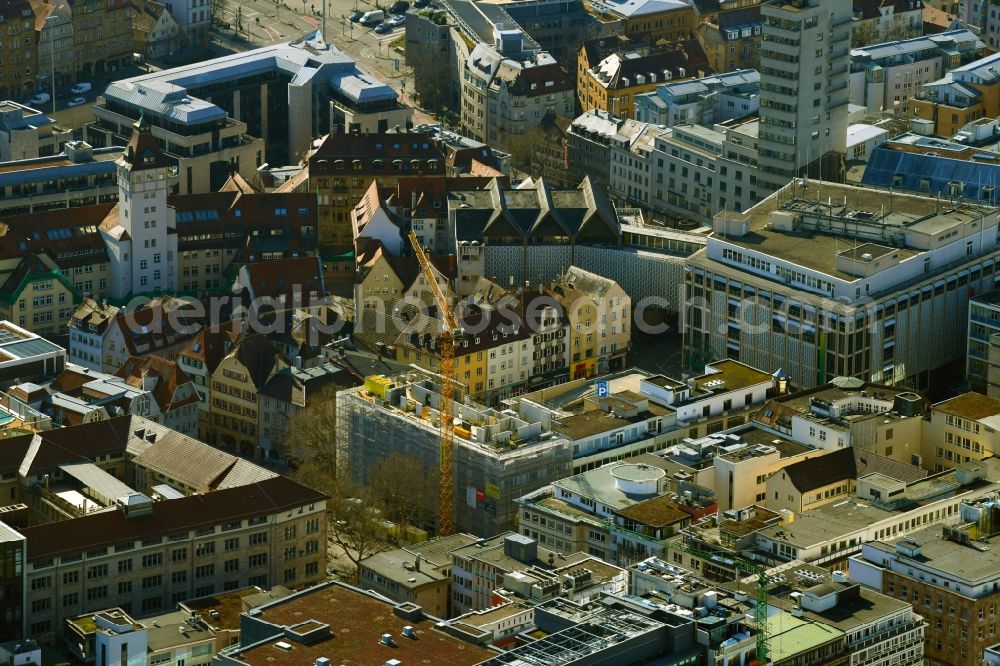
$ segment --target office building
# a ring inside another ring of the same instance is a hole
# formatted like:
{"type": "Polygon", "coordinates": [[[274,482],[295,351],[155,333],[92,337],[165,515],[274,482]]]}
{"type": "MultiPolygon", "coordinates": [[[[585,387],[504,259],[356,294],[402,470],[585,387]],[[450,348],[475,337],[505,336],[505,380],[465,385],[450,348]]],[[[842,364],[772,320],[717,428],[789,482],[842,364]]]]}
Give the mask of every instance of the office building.
{"type": "Polygon", "coordinates": [[[15,380],[58,375],[66,366],[66,351],[57,345],[40,337],[37,333],[27,330],[8,321],[0,321],[0,383],[8,384],[15,380]]]}
{"type": "Polygon", "coordinates": [[[850,52],[850,102],[865,107],[870,115],[907,111],[909,100],[922,92],[923,86],[939,79],[952,69],[976,60],[983,52],[984,45],[974,33],[968,30],[950,30],[942,33],[903,40],[859,46],[850,52]]]}
{"type": "Polygon", "coordinates": [[[325,542],[324,496],[280,476],[255,483],[216,491],[201,497],[194,496],[155,502],[140,493],[130,494],[110,511],[95,512],[70,520],[24,528],[22,532],[30,545],[26,569],[26,583],[32,591],[28,631],[37,637],[50,636],[66,617],[112,605],[128,604],[150,614],[180,600],[211,594],[228,585],[233,589],[249,585],[306,584],[321,580],[319,544],[325,542]],[[296,549],[291,559],[284,557],[292,548],[296,549]],[[212,533],[220,536],[214,540],[205,538],[212,533]]]}
{"type": "Polygon", "coordinates": [[[1000,291],[990,291],[970,298],[969,305],[967,341],[966,377],[971,389],[981,392],[996,391],[992,388],[991,371],[991,342],[994,335],[1000,332],[1000,291]]]}
{"type": "Polygon", "coordinates": [[[383,132],[394,126],[407,126],[412,111],[398,102],[397,95],[390,87],[361,70],[336,47],[326,44],[316,35],[308,35],[299,41],[266,47],[116,81],[109,85],[94,107],[95,121],[85,128],[87,139],[93,146],[123,145],[135,121],[142,115],[178,173],[177,193],[217,191],[235,169],[249,181],[263,163],[288,164],[304,158],[314,139],[330,132],[383,132]]]}
{"type": "Polygon", "coordinates": [[[925,615],[929,620],[924,632],[926,658],[941,663],[978,663],[985,649],[997,642],[996,608],[1000,595],[997,591],[999,566],[995,556],[996,532],[996,507],[989,501],[964,501],[954,520],[944,525],[929,526],[904,536],[880,539],[864,545],[860,553],[850,558],[850,576],[863,584],[890,597],[910,601],[916,611],[925,615]]]}
{"type": "Polygon", "coordinates": [[[905,40],[923,35],[923,0],[893,0],[888,2],[881,0],[853,0],[855,22],[852,38],[852,47],[863,47],[870,44],[894,40],[905,40]]]}
{"type": "Polygon", "coordinates": [[[58,125],[52,118],[48,117],[42,112],[10,100],[0,101],[0,162],[7,162],[32,159],[54,155],[63,152],[66,143],[73,140],[72,130],[58,125]]]}
{"type": "Polygon", "coordinates": [[[462,78],[461,121],[464,134],[474,139],[507,150],[513,149],[520,137],[540,125],[543,118],[571,118],[574,111],[574,86],[568,73],[550,54],[532,49],[526,45],[522,30],[495,28],[492,43],[479,43],[473,48],[466,61],[462,78]],[[505,112],[506,107],[521,109],[512,113],[505,112]]]}
{"type": "Polygon", "coordinates": [[[445,176],[445,156],[440,147],[424,133],[380,133],[376,134],[328,135],[319,147],[309,157],[309,189],[318,193],[319,202],[318,239],[321,244],[337,248],[350,248],[355,244],[352,226],[352,213],[374,182],[387,189],[395,187],[401,178],[423,178],[445,176]]]}
{"type": "Polygon", "coordinates": [[[1000,74],[996,65],[1000,60],[1000,54],[992,54],[961,66],[950,69],[940,79],[924,84],[920,92],[911,102],[911,112],[913,117],[933,122],[933,134],[944,137],[952,137],[967,124],[983,118],[995,118],[1000,112],[1000,74]]]}
{"type": "Polygon", "coordinates": [[[653,663],[663,660],[673,664],[692,664],[703,658],[705,648],[697,642],[695,621],[690,615],[678,613],[676,607],[664,609],[647,606],[639,601],[621,597],[607,597],[596,602],[576,603],[563,599],[554,599],[535,608],[534,623],[543,637],[530,643],[517,646],[484,662],[481,666],[501,666],[512,663],[539,661],[550,663],[571,663],[578,660],[582,646],[589,657],[604,661],[653,663]]]}
{"type": "MultiPolygon", "coordinates": [[[[455,530],[487,537],[514,526],[517,515],[516,498],[568,473],[571,468],[571,450],[566,439],[553,432],[549,415],[524,418],[508,410],[499,411],[473,402],[457,402],[454,406],[456,416],[465,424],[456,428],[453,453],[456,481],[454,516],[455,530]]],[[[363,483],[374,468],[376,461],[396,452],[412,456],[435,488],[439,474],[440,434],[436,419],[441,400],[436,381],[415,372],[413,376],[399,376],[392,379],[368,377],[365,387],[339,391],[336,400],[337,433],[336,438],[338,469],[344,469],[356,482],[363,483]]],[[[435,498],[428,498],[427,515],[436,516],[437,508],[435,498]]]]}
{"type": "Polygon", "coordinates": [[[652,92],[637,95],[634,100],[636,121],[671,127],[682,124],[696,124],[711,128],[714,124],[746,117],[758,112],[760,100],[760,74],[754,69],[738,69],[705,77],[683,81],[659,84],[652,92]]]}
{"type": "Polygon", "coordinates": [[[696,35],[706,54],[709,66],[716,72],[733,72],[743,69],[756,69],[760,63],[760,51],[763,31],[759,0],[724,0],[713,6],[699,7],[699,11],[701,20],[697,28],[696,35]]]}
{"type": "Polygon", "coordinates": [[[705,373],[682,381],[636,369],[626,370],[600,376],[607,384],[606,396],[579,396],[590,383],[586,378],[573,379],[509,399],[504,404],[521,411],[535,410],[551,414],[559,432],[569,438],[573,446],[574,472],[579,473],[637,454],[655,451],[743,425],[766,398],[780,393],[775,377],[728,359],[708,366],[705,373]]]}
{"type": "Polygon", "coordinates": [[[567,154],[569,171],[578,182],[586,178],[596,185],[607,188],[611,181],[611,166],[610,153],[612,140],[618,133],[624,122],[605,111],[593,109],[585,112],[574,120],[567,131],[567,154]]]}
{"type": "Polygon", "coordinates": [[[874,500],[888,501],[896,494],[901,494],[905,486],[927,477],[927,471],[919,467],[880,456],[871,452],[845,447],[829,452],[824,455],[796,462],[769,476],[765,483],[766,489],[765,505],[772,511],[800,513],[856,495],[865,497],[865,483],[877,482],[894,488],[886,494],[878,487],[868,488],[868,495],[874,500]]]}
{"type": "Polygon", "coordinates": [[[451,618],[454,614],[451,609],[452,551],[476,543],[479,539],[473,535],[459,533],[377,553],[363,559],[359,564],[359,578],[364,586],[382,595],[396,603],[413,603],[441,618],[451,618]]]}
{"type": "Polygon", "coordinates": [[[765,48],[761,48],[761,100],[759,142],[759,178],[765,191],[773,191],[785,186],[806,168],[818,161],[815,171],[818,176],[821,166],[828,175],[838,173],[845,148],[849,86],[850,43],[853,5],[847,0],[824,2],[820,0],[769,0],[761,4],[765,48]]]}
{"type": "Polygon", "coordinates": [[[211,23],[211,12],[209,0],[181,0],[169,4],[168,9],[181,30],[183,41],[187,46],[203,48],[207,46],[209,38],[208,34],[211,23]]]}
{"type": "Polygon", "coordinates": [[[905,389],[866,382],[855,378],[837,377],[829,383],[775,398],[760,408],[752,417],[754,425],[824,451],[853,447],[857,450],[876,454],[912,465],[924,466],[923,446],[925,419],[929,403],[920,395],[905,389]]]}
{"type": "Polygon", "coordinates": [[[975,463],[983,459],[991,457],[1000,449],[1000,437],[997,433],[997,418],[1000,413],[1000,400],[976,392],[969,392],[930,406],[929,420],[924,421],[923,438],[923,462],[925,467],[936,472],[952,469],[961,464],[975,463]]]}
{"type": "Polygon", "coordinates": [[[650,185],[650,208],[658,213],[666,213],[699,225],[710,224],[715,213],[720,210],[742,211],[751,207],[767,192],[758,185],[756,138],[759,122],[755,121],[729,126],[716,125],[713,130],[696,124],[678,124],[655,134],[653,146],[648,158],[650,185]]]}
{"type": "Polygon", "coordinates": [[[943,473],[908,482],[893,479],[876,471],[858,478],[855,493],[838,501],[827,502],[797,513],[782,511],[770,512],[782,520],[763,522],[751,516],[741,516],[737,522],[722,529],[707,520],[693,525],[684,533],[704,549],[732,554],[748,547],[760,555],[769,554],[775,561],[788,562],[796,559],[830,568],[841,568],[847,558],[861,551],[863,545],[873,541],[906,535],[933,524],[953,521],[959,513],[959,504],[988,496],[997,488],[998,469],[994,461],[990,460],[979,464],[965,463],[943,473]]]}
{"type": "Polygon", "coordinates": [[[168,608],[180,600],[253,585],[306,584],[322,580],[320,543],[325,543],[325,497],[255,465],[219,451],[140,416],[129,416],[6,439],[4,493],[25,505],[23,515],[8,511],[5,520],[14,524],[29,544],[22,574],[24,589],[32,592],[23,602],[28,634],[50,640],[66,618],[115,606],[133,607],[147,613],[168,608]]]}
{"type": "Polygon", "coordinates": [[[626,119],[610,143],[610,181],[608,193],[618,206],[646,209],[650,206],[651,174],[651,154],[655,144],[655,139],[662,131],[656,126],[626,119]]]}
{"type": "Polygon", "coordinates": [[[598,600],[606,594],[623,594],[627,589],[627,575],[624,570],[581,552],[565,554],[539,546],[537,541],[518,533],[505,533],[451,550],[452,596],[453,613],[457,615],[486,610],[509,601],[538,606],[553,598],[559,598],[581,603],[598,600]]]}
{"type": "MultiPolygon", "coordinates": [[[[849,656],[845,666],[878,665],[921,666],[924,662],[924,635],[929,623],[907,598],[894,598],[864,586],[848,577],[844,572],[801,563],[792,563],[770,569],[769,604],[802,619],[843,632],[846,652],[849,656]]],[[[725,585],[733,592],[740,592],[739,583],[725,585]]]]}
{"type": "Polygon", "coordinates": [[[125,149],[117,146],[95,150],[83,141],[67,141],[62,152],[44,157],[10,162],[0,165],[0,213],[4,216],[38,212],[58,208],[76,208],[101,204],[112,204],[118,200],[115,162],[125,149]]]}
{"type": "Polygon", "coordinates": [[[517,501],[521,509],[518,528],[525,537],[530,537],[554,551],[566,554],[582,552],[624,567],[653,555],[663,555],[667,549],[666,542],[703,516],[715,513],[717,508],[711,491],[691,483],[668,478],[666,463],[649,453],[639,457],[556,480],[550,485],[522,496],[517,501]]]}
{"type": "Polygon", "coordinates": [[[580,106],[585,111],[596,109],[622,119],[635,119],[635,98],[654,89],[658,84],[690,77],[703,77],[710,72],[704,52],[696,41],[691,40],[659,47],[652,35],[643,35],[645,43],[636,36],[629,38],[612,37],[588,41],[581,48],[577,63],[577,88],[580,106]]]}
{"type": "Polygon", "coordinates": [[[707,240],[707,248],[687,260],[692,299],[683,319],[685,347],[694,366],[713,358],[736,358],[755,367],[783,368],[794,385],[804,388],[826,383],[836,376],[867,377],[871,382],[894,385],[904,382],[919,389],[928,385],[931,371],[964,356],[967,304],[971,294],[992,290],[996,208],[958,200],[942,207],[935,197],[893,193],[890,201],[882,192],[831,183],[797,181],[742,214],[728,213],[715,217],[716,233],[707,240]],[[927,320],[961,322],[961,332],[944,325],[929,331],[924,324],[927,320]]]}
{"type": "Polygon", "coordinates": [[[3,613],[0,622],[0,634],[4,641],[18,640],[28,637],[27,626],[27,617],[25,611],[27,592],[25,584],[25,570],[28,558],[25,537],[18,531],[0,522],[0,559],[3,565],[3,574],[0,578],[0,587],[3,591],[3,597],[0,603],[3,613]]]}

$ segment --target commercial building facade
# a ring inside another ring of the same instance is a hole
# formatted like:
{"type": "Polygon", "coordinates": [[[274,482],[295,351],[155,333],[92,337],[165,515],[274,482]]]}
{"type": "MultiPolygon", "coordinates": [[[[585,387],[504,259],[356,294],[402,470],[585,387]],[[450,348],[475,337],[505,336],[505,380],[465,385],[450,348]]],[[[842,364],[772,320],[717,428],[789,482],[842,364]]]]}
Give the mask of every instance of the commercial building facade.
{"type": "Polygon", "coordinates": [[[719,234],[709,238],[706,250],[689,258],[686,280],[691,302],[683,321],[685,348],[699,364],[708,358],[734,357],[757,367],[782,367],[796,386],[807,388],[840,376],[867,377],[870,381],[893,385],[906,382],[919,389],[927,385],[931,371],[963,356],[966,334],[945,328],[929,339],[924,321],[964,321],[970,292],[991,291],[996,257],[993,227],[996,209],[959,201],[942,213],[933,197],[893,194],[891,205],[883,210],[884,195],[853,187],[813,182],[795,182],[743,214],[717,215],[714,225],[719,234]],[[887,224],[898,230],[896,246],[883,245],[881,233],[887,224]],[[793,230],[814,232],[808,242],[789,232],[793,230]],[[851,240],[846,237],[845,221],[850,220],[851,240]],[[828,231],[817,225],[832,223],[828,231]]]}

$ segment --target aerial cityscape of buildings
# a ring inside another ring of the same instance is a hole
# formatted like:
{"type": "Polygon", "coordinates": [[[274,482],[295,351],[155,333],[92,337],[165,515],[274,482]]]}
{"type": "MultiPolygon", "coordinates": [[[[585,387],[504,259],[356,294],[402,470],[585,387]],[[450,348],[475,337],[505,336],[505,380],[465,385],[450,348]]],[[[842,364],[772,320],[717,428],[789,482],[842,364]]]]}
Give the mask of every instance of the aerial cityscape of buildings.
{"type": "Polygon", "coordinates": [[[7,0],[0,13],[0,497],[0,664],[108,666],[454,665],[975,666],[1000,662],[1000,213],[1000,22],[995,4],[973,0],[443,0],[285,2],[281,0],[7,0]]]}

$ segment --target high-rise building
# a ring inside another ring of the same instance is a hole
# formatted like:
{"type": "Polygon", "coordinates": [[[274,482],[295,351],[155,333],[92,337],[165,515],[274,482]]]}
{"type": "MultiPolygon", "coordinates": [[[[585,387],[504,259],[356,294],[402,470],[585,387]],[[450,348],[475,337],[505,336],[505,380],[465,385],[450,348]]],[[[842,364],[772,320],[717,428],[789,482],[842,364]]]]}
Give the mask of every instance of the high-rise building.
{"type": "Polygon", "coordinates": [[[848,0],[770,0],[762,4],[764,41],[760,56],[761,91],[759,145],[760,181],[772,191],[782,187],[811,164],[821,160],[813,169],[823,168],[823,176],[835,181],[841,160],[830,155],[842,155],[846,149],[852,5],[848,0]]]}

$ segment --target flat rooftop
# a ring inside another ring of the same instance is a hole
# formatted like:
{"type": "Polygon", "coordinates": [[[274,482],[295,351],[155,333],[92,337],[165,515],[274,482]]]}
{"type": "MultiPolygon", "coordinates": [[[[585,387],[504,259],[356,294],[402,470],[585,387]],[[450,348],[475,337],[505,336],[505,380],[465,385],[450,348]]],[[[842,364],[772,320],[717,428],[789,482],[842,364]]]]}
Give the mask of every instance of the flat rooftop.
{"type": "MultiPolygon", "coordinates": [[[[618,415],[613,411],[604,411],[600,409],[593,409],[569,416],[560,418],[553,428],[575,440],[622,428],[635,423],[640,423],[652,417],[665,415],[672,412],[660,405],[650,402],[647,409],[641,410],[633,417],[623,417],[618,415]]],[[[613,396],[606,401],[614,407],[625,407],[630,406],[619,400],[615,400],[613,396]]],[[[646,396],[628,396],[646,400],[646,396]]]]}
{"type": "Polygon", "coordinates": [[[471,613],[456,619],[467,625],[478,627],[483,627],[501,620],[518,615],[526,611],[530,607],[524,604],[518,603],[507,603],[484,611],[471,613]]]}
{"type": "Polygon", "coordinates": [[[736,462],[758,456],[753,447],[760,446],[774,447],[782,459],[792,457],[813,450],[813,448],[764,430],[753,425],[744,429],[732,432],[746,442],[749,446],[730,453],[723,453],[719,457],[732,462],[736,462]]]}
{"type": "Polygon", "coordinates": [[[991,305],[1000,305],[1000,289],[999,289],[975,296],[969,300],[974,302],[991,305]]]}
{"type": "Polygon", "coordinates": [[[954,398],[933,405],[932,410],[954,415],[973,420],[977,420],[1000,414],[1000,401],[982,394],[974,392],[968,392],[954,398]]]}
{"type": "Polygon", "coordinates": [[[194,612],[212,627],[234,629],[239,628],[244,605],[243,601],[244,597],[257,594],[262,591],[258,588],[252,586],[190,600],[182,603],[182,607],[194,612]]]}
{"type": "Polygon", "coordinates": [[[36,334],[21,328],[8,321],[0,321],[0,364],[6,361],[20,360],[52,354],[65,353],[64,349],[57,345],[42,338],[36,334]]]}
{"type": "MultiPolygon", "coordinates": [[[[981,496],[997,486],[996,482],[982,481],[963,487],[957,483],[955,470],[935,475],[908,485],[905,494],[906,506],[896,511],[873,506],[871,502],[854,497],[820,506],[797,514],[794,521],[788,524],[768,527],[761,532],[763,536],[804,548],[808,548],[866,528],[871,525],[890,518],[903,516],[910,510],[922,504],[966,493],[972,498],[981,496]]],[[[1000,459],[990,466],[994,479],[1000,465],[1000,459]]],[[[990,463],[997,459],[989,459],[981,462],[990,463]]]]}
{"type": "MultiPolygon", "coordinates": [[[[741,219],[747,221],[748,231],[744,236],[725,235],[725,241],[732,245],[779,258],[783,261],[809,268],[848,282],[856,281],[859,277],[836,269],[836,256],[850,249],[852,240],[847,237],[805,230],[794,234],[771,229],[770,214],[779,209],[800,212],[807,216],[817,212],[839,218],[849,212],[864,212],[871,223],[876,220],[887,228],[897,227],[912,232],[935,234],[969,223],[980,218],[983,213],[994,209],[967,202],[949,202],[942,206],[936,198],[894,192],[892,199],[892,210],[887,210],[888,196],[884,191],[821,181],[810,180],[805,189],[794,182],[765,199],[744,213],[728,213],[731,219],[741,219]]],[[[911,249],[897,248],[900,262],[922,253],[911,249]]],[[[722,239],[723,235],[717,231],[712,238],[722,239]]]]}
{"type": "MultiPolygon", "coordinates": [[[[996,580],[1000,575],[1000,537],[994,536],[985,543],[961,544],[951,540],[942,538],[942,525],[932,525],[903,537],[884,542],[874,542],[867,545],[897,556],[896,545],[904,538],[916,541],[920,546],[920,555],[913,560],[923,568],[930,568],[955,577],[970,581],[996,580]]],[[[900,554],[901,559],[909,559],[900,554]]]]}
{"type": "Polygon", "coordinates": [[[330,583],[312,588],[251,611],[255,617],[275,625],[288,627],[312,620],[329,625],[331,633],[328,637],[308,645],[293,640],[284,635],[234,652],[232,656],[238,663],[256,666],[301,666],[315,663],[317,658],[326,657],[336,664],[382,664],[396,658],[404,664],[442,664],[448,666],[470,666],[491,658],[495,653],[475,645],[464,642],[435,629],[436,618],[425,617],[418,621],[396,616],[393,604],[360,590],[336,583],[330,583]],[[396,646],[388,646],[380,643],[380,637],[387,633],[392,634],[396,646]],[[412,626],[416,637],[411,640],[402,636],[403,626],[412,626]]]}
{"type": "Polygon", "coordinates": [[[800,618],[793,617],[790,613],[781,611],[770,616],[768,620],[769,639],[768,644],[768,659],[778,663],[783,660],[806,653],[827,643],[841,638],[844,632],[834,627],[800,618]]]}
{"type": "Polygon", "coordinates": [[[622,475],[638,482],[647,482],[653,479],[654,475],[659,478],[667,475],[662,468],[649,465],[625,462],[604,466],[555,481],[552,485],[587,498],[616,510],[620,510],[642,501],[650,499],[655,495],[640,495],[627,493],[619,489],[615,474],[622,475]]]}

